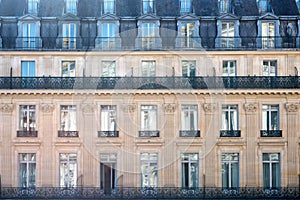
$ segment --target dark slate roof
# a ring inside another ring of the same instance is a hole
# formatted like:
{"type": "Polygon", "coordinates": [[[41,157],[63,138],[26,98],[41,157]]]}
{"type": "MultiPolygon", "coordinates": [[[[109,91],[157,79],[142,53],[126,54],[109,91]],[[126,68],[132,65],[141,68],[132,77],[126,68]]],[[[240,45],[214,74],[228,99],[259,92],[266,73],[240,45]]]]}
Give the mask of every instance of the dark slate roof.
{"type": "Polygon", "coordinates": [[[194,2],[195,14],[199,16],[217,16],[219,12],[218,5],[218,0],[198,0],[194,2]]]}
{"type": "Polygon", "coordinates": [[[234,14],[238,16],[258,16],[259,14],[258,8],[257,5],[256,0],[234,0],[233,3],[234,14]]]}
{"type": "Polygon", "coordinates": [[[1,0],[0,11],[0,15],[3,16],[21,16],[25,14],[25,11],[26,1],[22,0],[1,0]]]}
{"type": "Polygon", "coordinates": [[[279,16],[292,15],[299,15],[299,12],[297,6],[295,2],[295,0],[271,0],[270,4],[274,14],[279,16]]]}
{"type": "Polygon", "coordinates": [[[38,16],[41,17],[56,17],[61,16],[63,15],[64,5],[64,0],[40,0],[39,7],[39,12],[38,16]]]}
{"type": "Polygon", "coordinates": [[[158,16],[171,16],[175,17],[179,16],[179,11],[180,7],[179,5],[179,1],[169,0],[156,0],[156,12],[158,16]]]}

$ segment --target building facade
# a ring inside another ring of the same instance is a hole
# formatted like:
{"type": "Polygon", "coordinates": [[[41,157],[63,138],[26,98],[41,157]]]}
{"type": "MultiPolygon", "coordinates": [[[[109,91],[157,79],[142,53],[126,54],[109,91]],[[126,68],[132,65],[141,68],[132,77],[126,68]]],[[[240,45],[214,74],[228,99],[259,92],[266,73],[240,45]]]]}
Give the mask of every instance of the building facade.
{"type": "Polygon", "coordinates": [[[300,22],[299,15],[300,1],[294,0],[53,0],[0,0],[0,159],[1,193],[3,197],[28,195],[37,196],[42,194],[79,195],[78,189],[91,188],[98,196],[138,195],[119,191],[144,191],[141,197],[165,195],[184,197],[204,198],[205,191],[214,191],[211,195],[233,195],[244,198],[248,191],[255,191],[261,195],[279,197],[283,195],[295,197],[299,195],[300,170],[299,147],[300,114],[299,110],[300,80],[298,74],[300,59],[300,22]],[[167,194],[162,191],[174,191],[167,194]]]}

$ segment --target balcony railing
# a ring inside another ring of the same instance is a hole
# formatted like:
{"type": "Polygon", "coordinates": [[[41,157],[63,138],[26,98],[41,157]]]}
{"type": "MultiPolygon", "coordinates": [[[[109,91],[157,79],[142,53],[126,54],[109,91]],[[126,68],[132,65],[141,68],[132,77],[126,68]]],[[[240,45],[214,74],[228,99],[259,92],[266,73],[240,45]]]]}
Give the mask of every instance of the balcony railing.
{"type": "Polygon", "coordinates": [[[220,130],[220,137],[241,137],[241,131],[239,130],[220,130]]]}
{"type": "Polygon", "coordinates": [[[139,131],[139,137],[146,138],[159,137],[159,131],[139,131]]]}
{"type": "Polygon", "coordinates": [[[282,130],[261,130],[260,133],[261,137],[282,137],[282,130]]]}
{"type": "Polygon", "coordinates": [[[200,137],[200,130],[180,130],[179,132],[179,136],[182,137],[200,137]]]}
{"type": "Polygon", "coordinates": [[[38,131],[29,130],[31,131],[18,130],[17,133],[17,137],[38,137],[38,131]]]}
{"type": "Polygon", "coordinates": [[[59,130],[58,133],[58,137],[67,137],[74,138],[79,137],[79,132],[77,131],[65,131],[59,130]]]}
{"type": "Polygon", "coordinates": [[[133,89],[137,90],[174,89],[201,89],[205,90],[216,89],[300,89],[300,77],[296,76],[282,76],[274,77],[252,76],[240,76],[236,77],[180,77],[107,77],[40,77],[0,77],[0,89],[15,89],[22,90],[26,89],[35,90],[87,90],[106,90],[117,89],[122,90],[133,89]]]}
{"type": "Polygon", "coordinates": [[[119,131],[98,131],[98,137],[119,137],[119,131]]]}
{"type": "Polygon", "coordinates": [[[172,37],[168,35],[162,35],[158,37],[142,37],[130,36],[121,33],[119,37],[42,37],[1,37],[0,35],[0,50],[36,50],[40,51],[44,50],[47,51],[51,50],[68,51],[92,51],[109,50],[113,51],[128,50],[155,50],[184,49],[191,50],[189,49],[218,50],[258,50],[263,49],[263,50],[286,49],[300,49],[300,37],[283,37],[279,36],[273,37],[203,37],[196,36],[190,37],[181,37],[176,34],[172,37]]]}
{"type": "Polygon", "coordinates": [[[266,190],[265,188],[257,187],[248,187],[238,188],[234,190],[229,190],[215,187],[215,188],[208,187],[202,188],[178,188],[174,187],[172,188],[168,187],[154,188],[129,188],[121,187],[113,189],[108,193],[102,189],[94,187],[59,188],[50,187],[24,188],[2,187],[0,195],[0,199],[251,199],[255,200],[260,199],[277,199],[281,200],[298,199],[300,198],[300,192],[298,187],[284,187],[273,190],[266,190]]]}

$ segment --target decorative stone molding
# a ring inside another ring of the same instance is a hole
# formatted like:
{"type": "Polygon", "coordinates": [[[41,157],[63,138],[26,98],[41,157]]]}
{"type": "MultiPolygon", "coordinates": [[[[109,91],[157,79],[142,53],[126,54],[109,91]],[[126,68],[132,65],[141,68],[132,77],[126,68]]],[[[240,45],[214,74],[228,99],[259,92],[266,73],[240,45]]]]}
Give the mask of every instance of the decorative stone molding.
{"type": "Polygon", "coordinates": [[[214,103],[205,103],[203,106],[205,112],[208,113],[214,113],[216,111],[217,107],[218,106],[214,103]]]}
{"type": "Polygon", "coordinates": [[[52,104],[41,104],[41,109],[43,113],[49,113],[53,112],[54,108],[54,105],[52,104]]]}
{"type": "Polygon", "coordinates": [[[247,113],[253,113],[257,112],[258,108],[258,103],[246,103],[244,104],[244,108],[246,112],[247,113]]]}
{"type": "Polygon", "coordinates": [[[126,113],[131,113],[135,112],[136,108],[136,104],[124,104],[122,107],[123,111],[126,113]]]}
{"type": "Polygon", "coordinates": [[[0,111],[4,113],[11,113],[13,110],[13,104],[7,103],[4,103],[0,104],[0,111]]]}
{"type": "Polygon", "coordinates": [[[297,103],[286,103],[286,108],[287,112],[291,113],[294,112],[298,112],[299,106],[299,104],[297,103]]]}
{"type": "Polygon", "coordinates": [[[163,104],[164,112],[167,113],[174,113],[176,106],[177,105],[173,104],[167,103],[169,104],[163,104]]]}
{"type": "Polygon", "coordinates": [[[83,112],[84,113],[93,113],[96,107],[94,104],[83,103],[82,105],[81,103],[81,109],[83,112]]]}

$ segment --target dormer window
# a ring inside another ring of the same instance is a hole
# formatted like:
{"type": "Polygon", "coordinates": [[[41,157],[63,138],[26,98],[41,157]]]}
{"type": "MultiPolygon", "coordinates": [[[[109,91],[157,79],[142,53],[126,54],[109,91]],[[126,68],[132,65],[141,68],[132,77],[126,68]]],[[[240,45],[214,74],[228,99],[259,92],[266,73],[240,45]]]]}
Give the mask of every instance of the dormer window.
{"type": "Polygon", "coordinates": [[[115,14],[115,9],[116,11],[115,4],[115,0],[103,0],[102,10],[102,14],[115,14]]]}
{"type": "Polygon", "coordinates": [[[155,12],[154,9],[154,0],[142,0],[142,6],[143,6],[142,8],[143,14],[150,14],[155,12]]]}
{"type": "Polygon", "coordinates": [[[232,0],[218,0],[219,12],[222,13],[231,13],[232,11],[232,0]]]}
{"type": "Polygon", "coordinates": [[[38,8],[39,0],[27,0],[27,10],[28,14],[37,15],[38,11],[38,8]]]}
{"type": "Polygon", "coordinates": [[[258,10],[259,8],[259,13],[261,14],[269,12],[271,12],[270,0],[257,0],[258,10]]]}
{"type": "Polygon", "coordinates": [[[299,12],[300,10],[300,0],[296,0],[296,4],[298,8],[299,12]]]}
{"type": "Polygon", "coordinates": [[[76,15],[77,13],[77,0],[65,0],[66,6],[66,13],[70,13],[76,15]]]}
{"type": "Polygon", "coordinates": [[[192,0],[180,0],[180,12],[182,15],[185,14],[192,13],[192,0]]]}

